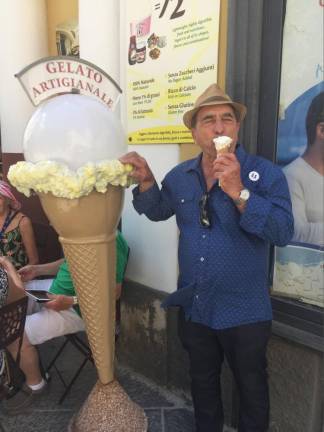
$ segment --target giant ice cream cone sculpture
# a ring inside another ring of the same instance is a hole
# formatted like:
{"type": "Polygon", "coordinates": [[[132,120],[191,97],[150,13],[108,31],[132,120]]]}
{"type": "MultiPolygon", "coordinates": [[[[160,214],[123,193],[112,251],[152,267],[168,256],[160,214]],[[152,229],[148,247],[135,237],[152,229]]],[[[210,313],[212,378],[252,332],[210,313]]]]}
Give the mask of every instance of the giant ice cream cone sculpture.
{"type": "Polygon", "coordinates": [[[116,266],[115,247],[115,235],[123,204],[123,191],[121,187],[109,185],[106,193],[92,192],[87,196],[72,200],[56,197],[52,193],[39,194],[43,208],[53,226],[59,235],[69,267],[77,294],[89,341],[97,369],[100,381],[106,384],[114,379],[114,345],[115,335],[114,331],[115,313],[115,270],[116,266]]]}
{"type": "Polygon", "coordinates": [[[123,189],[121,185],[126,183],[125,168],[118,160],[103,160],[111,155],[115,156],[118,148],[116,142],[120,144],[122,136],[118,127],[118,121],[108,109],[97,101],[85,96],[75,95],[65,95],[49,100],[36,111],[28,124],[25,132],[24,153],[29,162],[19,163],[10,169],[8,176],[17,189],[22,181],[22,189],[30,187],[38,193],[44,210],[51,223],[59,235],[74,283],[92,352],[101,382],[105,384],[113,380],[115,304],[115,270],[116,266],[115,247],[115,234],[121,213],[123,201],[123,189]]]}
{"type": "Polygon", "coordinates": [[[124,192],[122,188],[129,184],[128,175],[132,168],[122,164],[116,159],[126,151],[121,127],[113,114],[101,103],[89,97],[69,94],[51,99],[42,105],[33,115],[26,128],[24,139],[24,154],[27,162],[19,162],[10,168],[8,175],[10,182],[20,191],[29,196],[31,189],[38,194],[43,208],[49,220],[59,235],[70,270],[100,381],[89,396],[84,408],[73,420],[71,427],[73,431],[89,432],[96,429],[99,424],[102,430],[115,432],[114,423],[120,424],[120,431],[131,432],[145,432],[147,428],[147,421],[143,410],[130,400],[114,378],[116,269],[115,235],[122,209],[124,192]],[[114,414],[113,406],[119,406],[119,412],[114,414]],[[104,413],[109,411],[111,415],[107,417],[104,413]]]}

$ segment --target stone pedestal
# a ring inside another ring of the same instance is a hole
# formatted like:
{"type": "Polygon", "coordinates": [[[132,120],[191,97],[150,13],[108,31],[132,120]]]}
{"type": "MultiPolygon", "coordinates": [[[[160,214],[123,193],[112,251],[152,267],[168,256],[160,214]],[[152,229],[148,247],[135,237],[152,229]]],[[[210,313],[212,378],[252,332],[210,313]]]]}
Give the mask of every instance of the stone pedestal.
{"type": "Polygon", "coordinates": [[[146,416],[143,409],[133,402],[130,399],[116,380],[110,383],[105,385],[98,381],[80,410],[71,420],[68,431],[69,432],[146,432],[148,426],[146,416]]]}

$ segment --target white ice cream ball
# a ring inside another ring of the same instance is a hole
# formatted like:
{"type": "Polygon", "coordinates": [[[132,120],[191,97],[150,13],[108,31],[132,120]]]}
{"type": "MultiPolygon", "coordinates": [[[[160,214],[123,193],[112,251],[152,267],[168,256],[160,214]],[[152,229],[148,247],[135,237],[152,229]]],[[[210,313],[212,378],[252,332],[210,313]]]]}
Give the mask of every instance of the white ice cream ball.
{"type": "Polygon", "coordinates": [[[36,110],[29,121],[25,130],[23,146],[25,160],[34,163],[45,160],[54,161],[68,165],[70,169],[75,170],[89,162],[96,162],[108,159],[116,159],[127,151],[125,136],[122,126],[116,115],[102,103],[94,98],[77,94],[67,94],[65,95],[57,96],[41,104],[36,110]]]}

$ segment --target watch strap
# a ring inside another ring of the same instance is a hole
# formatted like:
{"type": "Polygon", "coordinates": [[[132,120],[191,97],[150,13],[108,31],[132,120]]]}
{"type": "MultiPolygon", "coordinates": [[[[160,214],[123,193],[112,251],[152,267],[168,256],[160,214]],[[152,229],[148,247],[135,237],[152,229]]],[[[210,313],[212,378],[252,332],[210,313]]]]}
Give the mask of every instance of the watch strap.
{"type": "Polygon", "coordinates": [[[247,200],[243,200],[242,198],[236,198],[238,199],[233,199],[234,204],[237,205],[241,205],[247,202],[245,201],[247,200]]]}
{"type": "Polygon", "coordinates": [[[246,189],[242,189],[238,198],[234,199],[233,200],[234,204],[237,205],[242,205],[246,203],[248,201],[250,194],[249,190],[245,188],[246,189]],[[242,197],[242,193],[245,192],[246,192],[248,196],[245,198],[242,197]]]}

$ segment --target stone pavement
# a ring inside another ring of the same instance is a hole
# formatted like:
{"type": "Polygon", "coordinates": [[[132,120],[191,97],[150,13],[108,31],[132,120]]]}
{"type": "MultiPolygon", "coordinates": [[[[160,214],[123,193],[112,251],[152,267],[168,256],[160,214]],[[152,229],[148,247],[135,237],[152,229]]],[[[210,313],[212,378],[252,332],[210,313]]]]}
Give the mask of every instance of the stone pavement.
{"type": "MultiPolygon", "coordinates": [[[[61,405],[57,405],[64,388],[54,369],[51,375],[50,391],[39,400],[30,409],[27,414],[11,417],[5,416],[0,407],[0,432],[60,432],[65,431],[73,414],[79,410],[97,379],[95,368],[90,364],[88,364],[72,387],[71,391],[61,405]]],[[[149,432],[194,432],[194,424],[192,407],[190,399],[184,395],[177,395],[160,387],[143,377],[124,367],[116,366],[117,379],[132,400],[144,408],[149,421],[149,432]]],[[[58,363],[58,367],[63,376],[68,378],[83,358],[71,345],[65,352],[58,363]]],[[[57,349],[57,344],[51,341],[41,347],[41,353],[44,365],[57,349]]],[[[226,432],[230,432],[230,429],[225,429],[226,432]]]]}

